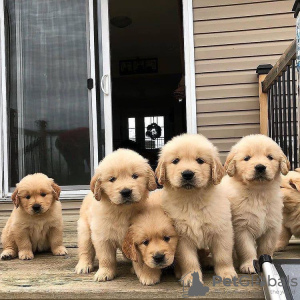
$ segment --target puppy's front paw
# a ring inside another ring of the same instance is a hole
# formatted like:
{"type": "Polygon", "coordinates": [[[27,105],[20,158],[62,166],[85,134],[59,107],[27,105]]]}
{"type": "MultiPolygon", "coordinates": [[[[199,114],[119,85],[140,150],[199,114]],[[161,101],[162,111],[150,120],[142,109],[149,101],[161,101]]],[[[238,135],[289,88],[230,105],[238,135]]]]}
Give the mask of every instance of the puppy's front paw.
{"type": "Polygon", "coordinates": [[[95,275],[94,277],[94,281],[98,281],[100,282],[112,280],[115,276],[116,275],[114,270],[107,268],[99,268],[99,269],[95,275]]]}
{"type": "Polygon", "coordinates": [[[241,264],[240,268],[240,272],[244,274],[252,274],[256,273],[255,269],[253,265],[253,262],[251,261],[247,262],[246,262],[242,264],[241,264]]]}
{"type": "MultiPolygon", "coordinates": [[[[180,280],[182,285],[187,287],[192,286],[193,280],[193,278],[192,273],[195,273],[193,272],[188,273],[187,275],[183,275],[180,280]]],[[[200,276],[200,272],[198,272],[199,276],[199,280],[200,280],[202,284],[203,282],[202,277],[202,273],[200,276]]]]}
{"type": "Polygon", "coordinates": [[[93,272],[93,264],[91,263],[87,263],[83,261],[79,261],[75,268],[75,273],[78,274],[87,274],[91,272],[92,270],[93,272]]]}
{"type": "Polygon", "coordinates": [[[142,275],[140,276],[139,280],[141,283],[141,284],[149,286],[150,285],[154,285],[160,282],[160,275],[157,275],[159,276],[153,274],[151,275],[148,274],[148,276],[142,275]]]}
{"type": "Polygon", "coordinates": [[[233,267],[230,267],[226,268],[221,268],[218,270],[216,270],[216,275],[219,276],[223,279],[227,278],[232,279],[235,277],[237,278],[238,276],[234,268],[233,267]]]}
{"type": "Polygon", "coordinates": [[[0,259],[5,260],[9,260],[15,258],[17,255],[15,251],[10,249],[6,249],[5,251],[4,249],[0,256],[0,259]]]}
{"type": "Polygon", "coordinates": [[[67,249],[63,246],[60,246],[52,250],[53,255],[58,256],[63,256],[68,254],[68,253],[67,249]]]}
{"type": "Polygon", "coordinates": [[[19,251],[19,259],[24,260],[30,260],[34,258],[34,255],[32,251],[22,250],[23,251],[19,251]]]}

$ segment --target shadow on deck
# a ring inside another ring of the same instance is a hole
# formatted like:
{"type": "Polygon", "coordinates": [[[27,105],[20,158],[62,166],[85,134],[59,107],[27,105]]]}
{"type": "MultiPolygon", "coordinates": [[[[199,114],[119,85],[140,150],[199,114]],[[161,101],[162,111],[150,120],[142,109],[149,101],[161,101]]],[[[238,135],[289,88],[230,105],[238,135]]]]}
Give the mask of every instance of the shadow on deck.
{"type": "MultiPolygon", "coordinates": [[[[21,261],[17,259],[10,261],[0,261],[0,299],[52,299],[56,298],[63,299],[92,299],[101,298],[110,299],[114,298],[125,299],[179,298],[183,298],[183,290],[179,283],[175,278],[172,273],[164,275],[160,284],[148,287],[141,285],[135,275],[131,274],[130,270],[131,266],[130,262],[125,261],[120,253],[118,255],[118,275],[116,279],[109,282],[100,283],[92,281],[95,273],[84,275],[78,275],[74,273],[74,269],[77,262],[77,235],[76,231],[78,215],[78,210],[69,210],[63,212],[65,225],[64,236],[64,242],[68,249],[69,253],[68,257],[55,257],[50,254],[37,254],[34,260],[30,261],[21,261]]],[[[213,272],[205,272],[204,279],[204,285],[209,287],[209,292],[202,299],[264,299],[262,288],[256,284],[252,286],[250,278],[241,280],[244,286],[227,286],[221,285],[213,286],[212,278],[213,272]]],[[[300,258],[300,245],[296,244],[291,244],[286,252],[278,253],[275,257],[286,258],[300,258]]],[[[7,220],[9,213],[1,213],[0,220],[0,228],[1,232],[7,220]]],[[[258,280],[256,275],[253,277],[258,280]]]]}

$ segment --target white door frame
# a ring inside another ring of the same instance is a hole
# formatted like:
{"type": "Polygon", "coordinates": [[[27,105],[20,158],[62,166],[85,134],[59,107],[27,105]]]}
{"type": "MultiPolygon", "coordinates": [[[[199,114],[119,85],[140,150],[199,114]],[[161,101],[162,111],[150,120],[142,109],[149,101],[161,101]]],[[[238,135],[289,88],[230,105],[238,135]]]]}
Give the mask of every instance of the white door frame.
{"type": "Polygon", "coordinates": [[[196,93],[195,70],[195,59],[194,50],[195,52],[194,43],[194,33],[193,4],[193,0],[182,0],[183,6],[183,24],[184,46],[185,75],[185,83],[186,105],[186,113],[187,129],[187,133],[193,134],[197,134],[197,122],[196,99],[196,93]]]}
{"type": "MultiPolygon", "coordinates": [[[[184,47],[185,75],[186,110],[187,133],[193,134],[197,133],[196,98],[195,79],[195,69],[194,46],[193,13],[193,0],[182,0],[183,12],[183,25],[184,47]]],[[[103,77],[102,78],[106,80],[106,93],[104,93],[104,108],[105,126],[109,126],[105,130],[106,154],[111,153],[113,149],[112,140],[113,136],[112,127],[112,113],[111,84],[110,53],[110,41],[109,37],[110,33],[109,26],[109,0],[99,0],[101,4],[101,29],[102,45],[103,67],[103,77]]]]}
{"type": "MultiPolygon", "coordinates": [[[[8,168],[9,160],[8,130],[7,105],[7,93],[6,88],[7,84],[6,77],[6,61],[5,28],[4,0],[0,0],[0,64],[1,62],[0,71],[1,84],[0,99],[1,100],[0,107],[0,127],[1,125],[0,135],[0,198],[7,198],[11,196],[8,178],[9,174],[8,168]]],[[[92,77],[94,85],[92,89],[88,91],[90,118],[90,132],[91,154],[91,168],[93,173],[94,169],[98,164],[98,146],[97,123],[96,92],[95,59],[95,47],[94,40],[95,42],[94,29],[94,0],[86,0],[88,9],[87,28],[89,33],[88,38],[88,75],[87,79],[92,77]]],[[[86,195],[89,190],[88,187],[83,189],[78,185],[79,189],[76,190],[74,185],[74,189],[67,189],[62,191],[60,198],[81,199],[86,195]]]]}

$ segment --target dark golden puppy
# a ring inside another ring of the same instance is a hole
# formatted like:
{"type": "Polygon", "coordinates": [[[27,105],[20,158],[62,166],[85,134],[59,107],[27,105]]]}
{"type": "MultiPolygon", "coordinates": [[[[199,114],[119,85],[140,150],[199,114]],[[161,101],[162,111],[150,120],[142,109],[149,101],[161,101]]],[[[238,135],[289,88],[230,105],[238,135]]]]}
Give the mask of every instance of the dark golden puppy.
{"type": "Polygon", "coordinates": [[[173,263],[178,239],[177,234],[170,218],[165,214],[160,205],[159,202],[161,198],[161,191],[158,191],[151,194],[147,201],[145,209],[141,213],[134,217],[124,240],[122,249],[127,258],[132,259],[134,270],[141,283],[145,285],[152,285],[157,283],[160,281],[161,269],[171,265],[173,263]]]}
{"type": "Polygon", "coordinates": [[[10,259],[14,258],[18,255],[20,259],[26,260],[34,257],[33,252],[51,250],[54,255],[63,255],[67,254],[66,248],[62,245],[63,235],[63,223],[61,209],[61,203],[59,202],[60,188],[52,179],[41,173],[37,173],[23,178],[17,186],[12,196],[15,207],[3,231],[2,236],[3,251],[1,255],[1,259],[10,259]]]}

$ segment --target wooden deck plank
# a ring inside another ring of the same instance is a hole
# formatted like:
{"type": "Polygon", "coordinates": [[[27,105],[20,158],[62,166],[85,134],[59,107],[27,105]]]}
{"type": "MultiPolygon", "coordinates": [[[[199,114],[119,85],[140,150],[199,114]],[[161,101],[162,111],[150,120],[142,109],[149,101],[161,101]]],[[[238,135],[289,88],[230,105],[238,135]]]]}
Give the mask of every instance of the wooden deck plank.
{"type": "MultiPolygon", "coordinates": [[[[182,298],[183,295],[182,288],[170,269],[162,278],[162,282],[156,286],[146,287],[141,285],[135,275],[130,273],[131,263],[125,260],[122,255],[118,252],[118,275],[116,279],[112,281],[103,283],[94,282],[93,277],[95,270],[92,274],[82,275],[78,275],[74,273],[74,269],[77,262],[77,243],[76,222],[78,218],[78,211],[71,215],[64,215],[65,225],[64,240],[69,252],[68,257],[54,257],[49,253],[37,254],[32,261],[21,261],[17,259],[10,261],[0,261],[0,298],[11,299],[39,299],[43,298],[52,299],[58,298],[65,299],[69,298],[76,299],[96,299],[103,298],[108,299],[119,298],[126,299],[173,298],[182,298]]],[[[264,299],[262,290],[258,285],[250,286],[234,286],[226,287],[222,285],[214,286],[212,280],[213,273],[210,271],[206,271],[204,277],[204,283],[211,289],[203,299],[264,299]]],[[[289,245],[289,251],[278,254],[278,257],[287,257],[300,258],[300,248],[298,244],[289,245]]],[[[9,214],[5,213],[0,216],[0,230],[4,226],[9,214]]],[[[251,279],[245,279],[242,283],[246,283],[251,279]]]]}

